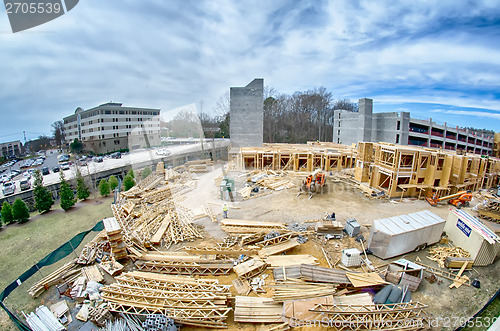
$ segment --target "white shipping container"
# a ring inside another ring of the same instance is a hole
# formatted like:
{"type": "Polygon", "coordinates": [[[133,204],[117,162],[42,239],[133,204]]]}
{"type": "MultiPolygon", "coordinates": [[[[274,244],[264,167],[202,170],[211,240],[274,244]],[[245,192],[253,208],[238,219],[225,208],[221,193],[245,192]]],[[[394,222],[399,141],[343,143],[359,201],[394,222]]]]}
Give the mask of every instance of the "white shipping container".
{"type": "Polygon", "coordinates": [[[492,264],[497,256],[500,252],[500,238],[479,220],[462,210],[454,210],[450,209],[445,226],[445,230],[448,236],[453,242],[454,245],[462,248],[469,252],[476,266],[484,266],[492,264]]]}
{"type": "Polygon", "coordinates": [[[427,210],[410,214],[392,217],[384,219],[374,220],[371,227],[370,236],[368,240],[368,248],[373,254],[382,259],[387,259],[413,251],[435,243],[439,241],[445,225],[445,220],[427,210]]]}

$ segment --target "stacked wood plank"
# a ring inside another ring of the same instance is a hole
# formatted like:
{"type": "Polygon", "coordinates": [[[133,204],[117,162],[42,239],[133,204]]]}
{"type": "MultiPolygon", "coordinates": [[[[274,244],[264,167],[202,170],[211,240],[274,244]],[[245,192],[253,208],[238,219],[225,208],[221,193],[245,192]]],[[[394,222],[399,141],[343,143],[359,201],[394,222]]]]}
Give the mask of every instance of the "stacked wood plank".
{"type": "Polygon", "coordinates": [[[332,295],[336,292],[336,285],[331,284],[307,282],[298,280],[287,280],[275,284],[273,287],[275,291],[274,293],[273,300],[277,302],[283,302],[285,301],[302,299],[332,295]]]}
{"type": "Polygon", "coordinates": [[[58,284],[62,282],[70,282],[77,278],[80,274],[80,267],[76,263],[76,259],[67,263],[50,274],[44,277],[39,281],[34,284],[27,292],[34,298],[38,297],[42,293],[51,286],[58,284]]]}
{"type": "Polygon", "coordinates": [[[219,285],[215,279],[203,280],[191,278],[140,272],[130,272],[116,277],[117,283],[101,288],[102,298],[106,300],[111,311],[122,313],[142,315],[153,314],[161,314],[173,319],[178,323],[196,326],[214,328],[227,327],[226,323],[227,317],[231,309],[228,305],[228,298],[230,294],[227,286],[219,285]]]}
{"type": "Polygon", "coordinates": [[[255,258],[239,264],[233,267],[233,270],[239,278],[247,279],[255,277],[264,272],[267,267],[267,263],[260,259],[255,258]]]}
{"type": "Polygon", "coordinates": [[[261,249],[258,253],[258,254],[261,258],[265,258],[269,256],[279,254],[292,249],[293,248],[300,245],[296,238],[294,238],[287,241],[285,241],[276,245],[268,246],[266,247],[261,249]]]}
{"type": "Polygon", "coordinates": [[[257,181],[256,183],[261,186],[268,188],[272,190],[280,190],[287,189],[291,188],[295,186],[293,182],[290,180],[282,177],[274,176],[268,176],[270,177],[265,177],[257,181]]]}
{"type": "Polygon", "coordinates": [[[303,265],[295,265],[279,268],[273,269],[274,278],[279,281],[289,279],[302,279],[302,280],[320,283],[330,283],[337,284],[350,285],[351,283],[346,275],[346,271],[321,267],[313,265],[301,264],[303,265]]]}
{"type": "Polygon", "coordinates": [[[376,272],[368,273],[355,273],[347,272],[346,275],[353,287],[359,288],[364,287],[371,287],[381,285],[388,284],[388,282],[384,281],[379,274],[375,273],[376,272]]]}
{"type": "Polygon", "coordinates": [[[470,257],[470,254],[465,250],[460,247],[436,247],[428,249],[430,254],[427,258],[438,263],[441,268],[445,268],[445,261],[447,257],[468,258],[470,257]]]}
{"type": "Polygon", "coordinates": [[[119,260],[127,257],[127,252],[125,243],[123,242],[122,233],[122,229],[120,225],[115,218],[107,218],[103,220],[106,233],[111,249],[111,253],[115,260],[119,260]]]}
{"type": "Polygon", "coordinates": [[[317,264],[317,258],[311,255],[305,254],[300,255],[287,255],[277,256],[273,255],[266,258],[265,261],[268,264],[273,268],[278,267],[288,266],[300,264],[309,264],[313,265],[317,264]]]}
{"type": "Polygon", "coordinates": [[[336,235],[342,235],[342,232],[344,228],[340,222],[339,221],[329,220],[323,220],[318,222],[317,222],[315,226],[315,229],[318,234],[323,234],[323,235],[327,234],[336,235]]]}
{"type": "Polygon", "coordinates": [[[472,268],[474,261],[473,259],[462,257],[457,257],[447,256],[445,259],[444,264],[446,268],[455,269],[459,269],[463,266],[464,262],[467,262],[466,266],[466,270],[470,270],[472,268]]]}
{"type": "Polygon", "coordinates": [[[272,230],[286,230],[286,227],[284,223],[272,222],[264,222],[248,220],[228,219],[223,219],[220,223],[223,230],[229,233],[251,233],[268,232],[272,230]]]}
{"type": "Polygon", "coordinates": [[[270,298],[236,296],[235,304],[234,319],[235,322],[252,323],[282,323],[283,321],[281,316],[283,307],[283,305],[274,301],[270,298]]]}

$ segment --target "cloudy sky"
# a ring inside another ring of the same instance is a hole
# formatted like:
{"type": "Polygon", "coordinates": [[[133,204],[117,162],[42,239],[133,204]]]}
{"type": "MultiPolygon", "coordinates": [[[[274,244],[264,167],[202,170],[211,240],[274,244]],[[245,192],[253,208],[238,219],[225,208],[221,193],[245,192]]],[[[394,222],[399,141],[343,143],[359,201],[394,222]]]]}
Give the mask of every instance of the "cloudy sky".
{"type": "Polygon", "coordinates": [[[299,1],[264,0],[240,1],[227,0],[117,1],[83,0],[68,13],[48,23],[22,32],[12,33],[5,9],[0,10],[0,141],[22,139],[22,131],[26,131],[28,139],[50,132],[51,123],[72,113],[78,106],[86,109],[109,101],[120,102],[127,106],[152,107],[167,110],[203,100],[203,111],[211,112],[218,98],[232,86],[244,86],[256,77],[265,78],[265,84],[284,94],[323,86],[333,92],[335,98],[374,98],[374,111],[411,111],[412,117],[433,119],[453,125],[478,127],[500,131],[500,4],[499,0],[467,1],[446,0],[392,1],[379,0],[299,1]]]}

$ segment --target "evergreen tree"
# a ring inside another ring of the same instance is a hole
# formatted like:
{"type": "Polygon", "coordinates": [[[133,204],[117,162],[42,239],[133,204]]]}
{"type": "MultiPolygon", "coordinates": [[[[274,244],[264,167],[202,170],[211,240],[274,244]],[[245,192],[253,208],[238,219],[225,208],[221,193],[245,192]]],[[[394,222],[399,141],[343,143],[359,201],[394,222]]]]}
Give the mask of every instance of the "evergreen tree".
{"type": "Polygon", "coordinates": [[[108,196],[110,193],[110,189],[108,181],[107,181],[104,179],[102,179],[99,183],[99,188],[101,196],[108,196]]]}
{"type": "Polygon", "coordinates": [[[90,196],[90,192],[89,188],[86,184],[84,178],[78,168],[77,169],[76,177],[77,185],[77,198],[81,200],[85,200],[90,196]]]}
{"type": "Polygon", "coordinates": [[[113,175],[111,175],[108,180],[109,185],[110,189],[110,191],[114,191],[115,189],[118,185],[118,179],[113,175]]]}
{"type": "Polygon", "coordinates": [[[142,179],[144,179],[152,173],[152,170],[148,167],[146,167],[142,170],[141,177],[142,175],[142,179]]]}
{"type": "Polygon", "coordinates": [[[130,176],[131,178],[135,178],[134,172],[132,168],[128,171],[128,172],[126,176],[130,176]]]}
{"type": "Polygon", "coordinates": [[[68,210],[74,206],[77,200],[74,196],[74,193],[71,188],[69,184],[65,180],[63,171],[61,171],[60,174],[60,180],[61,178],[60,185],[60,204],[62,209],[66,211],[68,210]]]}
{"type": "Polygon", "coordinates": [[[39,170],[37,170],[34,175],[34,183],[35,187],[33,192],[35,200],[35,208],[40,212],[38,213],[43,213],[49,211],[54,202],[52,195],[47,188],[43,186],[43,178],[39,170]]]}
{"type": "Polygon", "coordinates": [[[5,200],[2,206],[1,213],[3,223],[7,225],[13,222],[14,219],[11,205],[6,201],[5,200]]]}
{"type": "Polygon", "coordinates": [[[135,185],[134,178],[128,175],[124,178],[123,182],[124,190],[127,191],[135,185]]]}
{"type": "Polygon", "coordinates": [[[13,204],[12,206],[12,210],[13,218],[17,221],[21,223],[22,223],[28,220],[30,216],[28,209],[25,202],[24,201],[20,199],[16,199],[13,204]]]}

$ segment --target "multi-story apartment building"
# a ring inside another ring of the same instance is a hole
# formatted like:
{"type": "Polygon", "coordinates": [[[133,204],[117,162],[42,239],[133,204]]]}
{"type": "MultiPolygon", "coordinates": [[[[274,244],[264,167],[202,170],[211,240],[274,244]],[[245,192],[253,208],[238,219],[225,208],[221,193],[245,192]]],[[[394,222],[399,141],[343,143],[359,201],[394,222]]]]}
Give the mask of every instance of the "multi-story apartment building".
{"type": "Polygon", "coordinates": [[[373,113],[373,100],[365,98],[359,100],[359,112],[354,112],[343,110],[334,110],[334,128],[333,132],[334,142],[348,145],[360,142],[384,142],[402,145],[411,145],[444,149],[449,150],[460,150],[483,155],[492,155],[494,140],[493,135],[481,134],[455,126],[451,127],[446,124],[438,124],[430,119],[426,120],[411,118],[409,112],[395,112],[373,113]]]}
{"type": "Polygon", "coordinates": [[[131,150],[141,148],[160,145],[160,109],[141,108],[129,107],[122,107],[122,103],[108,103],[86,110],[81,108],[77,108],[74,114],[63,118],[64,124],[66,141],[69,143],[77,139],[83,143],[86,150],[90,150],[100,154],[127,149],[131,150]]]}
{"type": "Polygon", "coordinates": [[[22,152],[22,145],[21,141],[17,140],[17,141],[6,142],[4,143],[0,143],[0,155],[6,158],[9,157],[15,156],[19,156],[22,152]]]}

